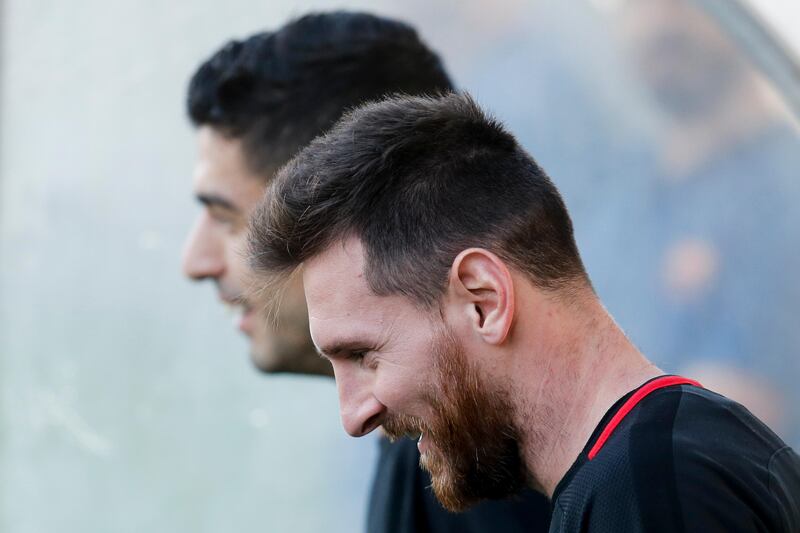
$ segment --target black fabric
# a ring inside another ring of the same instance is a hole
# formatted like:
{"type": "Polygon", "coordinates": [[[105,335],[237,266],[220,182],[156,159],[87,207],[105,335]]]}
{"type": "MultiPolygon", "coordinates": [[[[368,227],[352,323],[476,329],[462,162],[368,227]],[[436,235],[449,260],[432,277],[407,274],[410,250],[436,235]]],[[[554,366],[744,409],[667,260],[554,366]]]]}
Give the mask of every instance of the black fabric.
{"type": "Polygon", "coordinates": [[[480,533],[484,532],[501,533],[543,533],[548,531],[550,512],[549,502],[544,496],[531,490],[526,490],[516,498],[502,501],[486,501],[463,513],[456,514],[446,511],[436,499],[430,487],[430,475],[419,467],[419,454],[416,443],[409,439],[402,439],[394,443],[382,438],[380,444],[380,452],[368,510],[367,533],[480,533]]]}
{"type": "Polygon", "coordinates": [[[579,457],[558,485],[554,494],[551,532],[625,533],[630,532],[779,532],[800,533],[800,457],[741,405],[705,389],[689,385],[677,385],[657,390],[646,397],[624,418],[592,461],[588,460],[588,452],[607,423],[633,392],[618,401],[606,414],[579,457]]]}

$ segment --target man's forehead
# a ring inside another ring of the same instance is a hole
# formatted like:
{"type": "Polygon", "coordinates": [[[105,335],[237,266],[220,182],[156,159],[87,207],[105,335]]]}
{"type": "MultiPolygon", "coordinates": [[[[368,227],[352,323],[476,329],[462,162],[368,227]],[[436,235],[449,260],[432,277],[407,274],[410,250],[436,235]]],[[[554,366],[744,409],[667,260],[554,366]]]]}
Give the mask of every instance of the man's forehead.
{"type": "Polygon", "coordinates": [[[369,288],[364,274],[365,260],[361,241],[355,238],[350,238],[343,241],[336,242],[319,254],[303,263],[303,282],[309,307],[310,318],[324,319],[330,311],[337,309],[344,311],[343,304],[352,309],[360,303],[368,301],[376,297],[369,288]]]}
{"type": "Polygon", "coordinates": [[[240,140],[226,137],[209,126],[203,126],[198,129],[197,140],[199,149],[193,175],[195,193],[222,197],[233,203],[247,203],[256,202],[263,194],[266,184],[264,179],[250,171],[245,162],[240,140]]]}
{"type": "Polygon", "coordinates": [[[321,253],[305,262],[302,270],[303,282],[308,308],[311,336],[317,348],[326,351],[333,350],[335,345],[367,338],[379,327],[380,320],[376,315],[380,312],[374,304],[375,295],[371,293],[364,277],[364,258],[361,244],[356,240],[349,240],[342,242],[336,242],[321,253]]]}
{"type": "Polygon", "coordinates": [[[312,338],[318,350],[329,353],[338,349],[364,349],[387,341],[400,335],[417,335],[428,330],[431,318],[422,312],[405,296],[399,294],[377,295],[372,291],[367,282],[365,272],[366,261],[363,246],[358,238],[351,238],[336,243],[303,264],[302,272],[309,316],[309,324],[312,338]]]}

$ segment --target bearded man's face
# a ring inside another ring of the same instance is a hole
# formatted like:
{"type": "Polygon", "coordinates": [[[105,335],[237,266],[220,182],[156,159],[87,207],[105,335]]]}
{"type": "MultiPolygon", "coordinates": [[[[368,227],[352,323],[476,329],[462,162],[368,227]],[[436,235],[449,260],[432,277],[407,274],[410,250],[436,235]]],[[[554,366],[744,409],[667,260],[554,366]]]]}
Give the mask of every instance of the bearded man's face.
{"type": "Polygon", "coordinates": [[[477,367],[473,356],[449,329],[441,309],[426,309],[402,294],[378,295],[368,285],[363,244],[354,237],[332,246],[303,264],[303,278],[311,335],[319,353],[331,361],[336,379],[343,428],[352,436],[360,438],[382,425],[388,436],[421,435],[419,445],[422,465],[431,472],[435,493],[444,506],[455,511],[462,510],[482,499],[503,498],[516,493],[526,485],[527,473],[521,453],[523,445],[510,395],[501,384],[477,367]]]}

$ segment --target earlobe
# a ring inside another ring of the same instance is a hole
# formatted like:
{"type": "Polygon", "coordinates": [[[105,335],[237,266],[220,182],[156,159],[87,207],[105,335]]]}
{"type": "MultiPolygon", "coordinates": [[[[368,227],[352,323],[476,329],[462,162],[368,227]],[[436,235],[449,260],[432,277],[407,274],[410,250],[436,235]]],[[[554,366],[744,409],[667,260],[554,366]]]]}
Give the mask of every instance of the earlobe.
{"type": "Polygon", "coordinates": [[[513,278],[503,261],[493,253],[481,248],[471,248],[461,252],[455,259],[451,268],[449,284],[451,298],[457,307],[465,313],[474,331],[486,342],[496,345],[502,344],[508,337],[515,316],[514,287],[513,278]]]}

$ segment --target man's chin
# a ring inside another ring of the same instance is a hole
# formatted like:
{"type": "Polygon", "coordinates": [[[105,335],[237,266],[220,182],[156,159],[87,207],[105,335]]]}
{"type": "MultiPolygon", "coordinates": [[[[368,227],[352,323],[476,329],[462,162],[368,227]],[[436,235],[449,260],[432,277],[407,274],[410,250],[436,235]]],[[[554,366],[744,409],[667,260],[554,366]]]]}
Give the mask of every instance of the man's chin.
{"type": "Polygon", "coordinates": [[[284,362],[277,355],[275,348],[268,342],[264,342],[264,338],[254,337],[249,337],[250,342],[249,349],[249,356],[252,364],[259,372],[267,374],[279,373],[286,371],[284,362]]]}
{"type": "Polygon", "coordinates": [[[422,440],[417,442],[420,455],[420,467],[430,474],[434,494],[440,503],[448,510],[452,512],[461,512],[467,509],[473,502],[466,502],[458,485],[458,476],[455,475],[453,467],[435,444],[430,436],[423,434],[422,440]]]}
{"type": "Polygon", "coordinates": [[[280,364],[274,359],[257,352],[251,350],[250,355],[250,359],[255,369],[262,373],[269,374],[279,373],[283,371],[280,364]]]}
{"type": "Polygon", "coordinates": [[[333,377],[332,367],[328,361],[318,356],[313,349],[305,346],[299,347],[292,344],[270,344],[266,347],[255,340],[251,343],[250,356],[251,362],[258,371],[265,374],[272,374],[285,373],[305,375],[333,377]]]}
{"type": "Polygon", "coordinates": [[[465,511],[478,502],[478,498],[471,497],[468,490],[459,484],[464,482],[456,475],[451,465],[447,464],[446,460],[437,450],[428,448],[420,457],[420,466],[431,475],[431,486],[435,496],[444,508],[451,512],[458,513],[465,511]]]}

